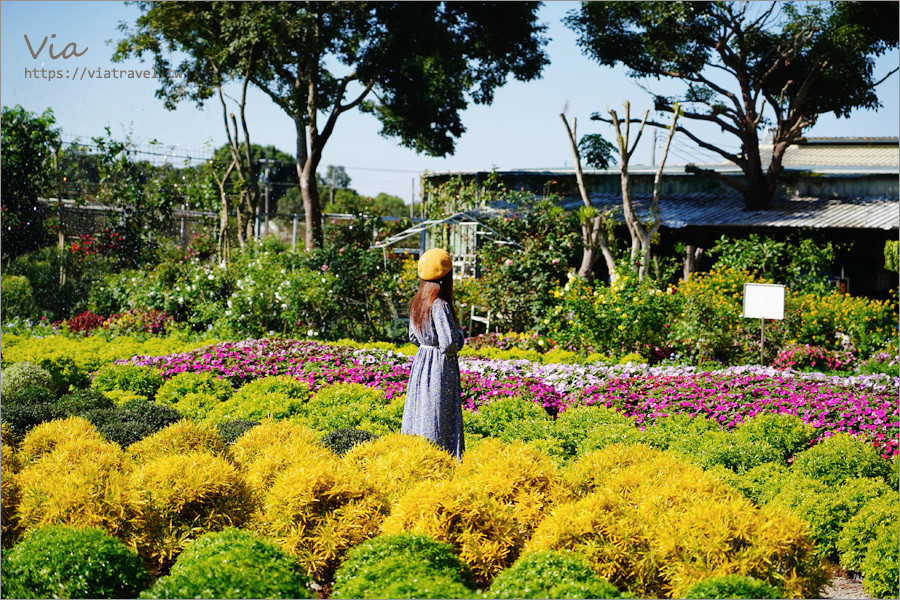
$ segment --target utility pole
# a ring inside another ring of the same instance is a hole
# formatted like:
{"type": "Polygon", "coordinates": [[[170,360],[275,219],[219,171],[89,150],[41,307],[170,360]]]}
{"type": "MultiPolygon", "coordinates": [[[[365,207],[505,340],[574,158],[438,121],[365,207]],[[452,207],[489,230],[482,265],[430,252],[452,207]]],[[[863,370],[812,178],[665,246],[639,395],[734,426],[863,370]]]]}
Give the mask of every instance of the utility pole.
{"type": "Polygon", "coordinates": [[[411,179],[412,184],[411,193],[410,216],[410,220],[414,219],[415,195],[415,178],[411,179]]]}
{"type": "Polygon", "coordinates": [[[269,235],[270,193],[270,163],[275,161],[268,159],[268,150],[264,149],[264,157],[262,160],[265,166],[262,174],[264,186],[264,201],[265,215],[264,219],[265,225],[265,233],[263,237],[269,235]]]}

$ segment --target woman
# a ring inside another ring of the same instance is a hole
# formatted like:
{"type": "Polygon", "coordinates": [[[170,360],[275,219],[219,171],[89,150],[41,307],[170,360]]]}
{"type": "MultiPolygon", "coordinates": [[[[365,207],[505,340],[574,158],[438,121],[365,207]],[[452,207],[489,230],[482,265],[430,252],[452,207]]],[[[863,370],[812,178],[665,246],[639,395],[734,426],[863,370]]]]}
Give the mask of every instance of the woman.
{"type": "Polygon", "coordinates": [[[409,340],[418,347],[411,370],[406,396],[401,433],[423,436],[460,459],[464,450],[459,370],[457,353],[465,341],[464,333],[457,326],[453,304],[452,259],[444,249],[435,248],[423,253],[418,264],[418,273],[421,280],[418,292],[410,303],[409,340]]]}

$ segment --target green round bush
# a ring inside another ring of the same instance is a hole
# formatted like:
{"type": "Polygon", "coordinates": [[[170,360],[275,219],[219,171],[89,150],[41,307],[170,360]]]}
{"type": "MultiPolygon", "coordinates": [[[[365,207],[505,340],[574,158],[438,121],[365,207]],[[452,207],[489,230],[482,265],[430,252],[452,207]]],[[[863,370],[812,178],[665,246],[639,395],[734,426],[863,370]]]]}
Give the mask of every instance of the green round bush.
{"type": "Polygon", "coordinates": [[[657,418],[652,424],[647,426],[643,433],[643,442],[655,448],[666,450],[675,442],[686,437],[694,437],[709,431],[721,430],[718,423],[699,415],[694,417],[684,412],[657,418]]]}
{"type": "Polygon", "coordinates": [[[307,384],[287,375],[263,377],[252,381],[239,388],[229,399],[219,402],[211,401],[205,409],[205,416],[212,420],[223,420],[242,419],[261,420],[267,418],[278,420],[287,419],[303,413],[305,405],[309,398],[309,388],[307,384]]]}
{"type": "Polygon", "coordinates": [[[451,583],[466,589],[474,588],[474,581],[468,567],[457,558],[449,544],[438,542],[427,536],[406,532],[395,535],[382,535],[363,542],[348,552],[345,561],[335,574],[335,580],[332,598],[357,598],[396,597],[386,592],[390,586],[414,579],[438,579],[430,584],[451,583]]]}
{"type": "Polygon", "coordinates": [[[4,564],[2,593],[4,598],[135,598],[150,582],[150,577],[137,554],[102,530],[95,528],[77,528],[61,526],[48,526],[31,532],[18,544],[5,554],[7,558],[4,564]]]}
{"type": "Polygon", "coordinates": [[[98,370],[93,376],[92,387],[102,392],[106,392],[115,390],[130,391],[152,400],[155,396],[158,390],[164,384],[164,379],[157,369],[147,366],[133,365],[127,364],[125,365],[108,365],[98,370]]]}
{"type": "Polygon", "coordinates": [[[340,383],[322,387],[311,397],[305,408],[304,420],[311,428],[324,434],[335,429],[346,428],[363,429],[381,435],[392,432],[399,431],[402,418],[403,401],[395,398],[389,405],[382,390],[360,384],[352,383],[340,383]]]}
{"type": "Polygon", "coordinates": [[[80,390],[63,396],[57,400],[52,392],[36,386],[31,386],[8,397],[4,394],[2,420],[20,437],[41,423],[71,416],[86,416],[91,412],[99,409],[108,410],[114,408],[114,403],[101,393],[90,389],[80,390]]]}
{"type": "Polygon", "coordinates": [[[142,594],[141,598],[311,598],[308,579],[296,562],[273,543],[269,542],[246,530],[234,528],[227,528],[221,531],[205,534],[190,542],[176,561],[168,575],[159,579],[151,588],[142,594]]]}
{"type": "Polygon", "coordinates": [[[117,407],[87,411],[83,416],[93,424],[101,435],[109,442],[115,442],[124,448],[182,419],[182,415],[172,407],[159,405],[145,400],[130,400],[117,407]]]}
{"type": "Polygon", "coordinates": [[[897,524],[879,526],[878,535],[870,545],[862,564],[863,577],[863,589],[874,598],[898,598],[900,593],[900,558],[898,550],[899,538],[897,524]]]}
{"type": "Polygon", "coordinates": [[[495,578],[486,595],[489,598],[586,598],[611,599],[620,597],[620,591],[606,580],[596,575],[588,566],[585,558],[580,553],[565,551],[539,551],[523,555],[514,563],[495,578]]]}
{"type": "Polygon", "coordinates": [[[245,419],[232,419],[232,420],[220,422],[216,426],[225,443],[232,444],[245,433],[250,430],[261,424],[259,420],[245,419]]]}
{"type": "Polygon", "coordinates": [[[642,435],[640,431],[635,427],[633,419],[624,415],[613,409],[602,406],[590,405],[588,406],[576,406],[568,408],[558,416],[553,425],[553,437],[557,440],[566,454],[570,457],[620,441],[625,441],[625,438],[642,435]],[[586,440],[590,435],[594,435],[590,441],[586,440]]]}
{"type": "Polygon", "coordinates": [[[840,566],[857,571],[862,571],[862,564],[870,545],[877,535],[881,525],[898,528],[898,507],[900,500],[897,490],[891,491],[870,501],[854,516],[844,525],[837,543],[840,559],[840,566]]]}
{"type": "Polygon", "coordinates": [[[733,432],[736,440],[752,443],[765,443],[775,447],[780,453],[780,462],[787,464],[787,460],[795,454],[808,448],[809,444],[817,435],[816,429],[796,415],[765,413],[760,413],[738,425],[733,432]]]}
{"type": "Polygon", "coordinates": [[[723,431],[706,431],[699,435],[679,438],[669,448],[684,455],[690,462],[705,469],[717,464],[739,473],[744,473],[757,466],[768,462],[781,461],[782,451],[764,440],[757,440],[739,436],[734,433],[723,431]]]}
{"type": "Polygon", "coordinates": [[[331,598],[405,598],[414,599],[469,598],[473,591],[450,576],[430,570],[429,565],[417,561],[413,558],[399,556],[385,559],[376,563],[368,565],[359,570],[354,578],[344,583],[339,590],[333,591],[331,598]]]}
{"type": "Polygon", "coordinates": [[[778,589],[765,582],[749,576],[737,575],[728,575],[708,578],[695,584],[686,590],[682,597],[694,599],[715,599],[722,598],[745,599],[778,599],[783,597],[778,589]]]}
{"type": "Polygon", "coordinates": [[[2,419],[18,437],[22,437],[33,428],[42,423],[66,416],[54,402],[48,402],[25,405],[13,404],[7,405],[4,395],[2,414],[2,419]]]}
{"type": "Polygon", "coordinates": [[[39,404],[55,402],[56,396],[52,391],[44,387],[38,386],[30,386],[13,393],[3,393],[3,399],[4,407],[12,405],[27,406],[31,406],[39,404]]]}
{"type": "Polygon", "coordinates": [[[768,462],[756,466],[728,481],[732,485],[758,506],[762,506],[766,504],[779,493],[783,482],[787,480],[790,473],[789,468],[780,462],[768,462]]]}
{"type": "Polygon", "coordinates": [[[873,499],[888,493],[889,487],[880,479],[864,478],[848,480],[841,486],[828,486],[819,481],[793,472],[784,483],[781,490],[771,502],[788,507],[793,513],[808,522],[812,536],[815,540],[817,551],[830,560],[838,560],[838,541],[845,524],[873,499]]]}
{"type": "Polygon", "coordinates": [[[468,431],[488,437],[499,437],[507,427],[514,423],[537,420],[551,422],[552,419],[545,409],[531,400],[517,396],[513,396],[494,400],[479,408],[477,412],[467,416],[465,423],[468,431]]]}
{"type": "Polygon", "coordinates": [[[90,411],[102,409],[115,409],[115,403],[101,392],[93,389],[84,389],[71,392],[60,397],[57,403],[58,408],[67,416],[81,416],[90,411]]]}
{"type": "Polygon", "coordinates": [[[51,390],[54,388],[50,372],[39,366],[29,362],[18,362],[4,369],[0,373],[0,392],[2,395],[13,394],[32,386],[36,386],[51,390]]]}
{"type": "Polygon", "coordinates": [[[879,478],[889,482],[891,475],[891,462],[880,456],[875,448],[863,438],[841,434],[837,434],[794,456],[793,468],[795,472],[818,480],[833,486],[839,485],[849,478],[879,478]]]}
{"type": "Polygon", "coordinates": [[[228,380],[221,379],[209,372],[184,372],[174,376],[161,385],[156,393],[156,401],[163,404],[175,405],[189,393],[206,393],[215,396],[220,402],[226,400],[234,394],[234,388],[228,380]]]}
{"type": "Polygon", "coordinates": [[[332,431],[322,437],[322,443],[329,448],[336,454],[341,456],[358,444],[377,439],[379,436],[366,430],[347,428],[340,428],[332,431]]]}

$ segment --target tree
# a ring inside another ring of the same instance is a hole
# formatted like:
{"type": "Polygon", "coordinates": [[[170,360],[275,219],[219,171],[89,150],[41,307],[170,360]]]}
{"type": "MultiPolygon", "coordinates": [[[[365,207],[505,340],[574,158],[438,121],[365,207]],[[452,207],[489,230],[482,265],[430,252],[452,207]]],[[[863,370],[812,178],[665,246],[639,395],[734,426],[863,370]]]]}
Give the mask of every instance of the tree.
{"type": "MultiPolygon", "coordinates": [[[[646,226],[638,216],[633,199],[629,171],[629,163],[642,134],[649,114],[647,110],[632,141],[630,133],[630,103],[625,101],[625,120],[621,122],[615,110],[608,110],[615,128],[618,151],[621,161],[620,170],[623,214],[631,239],[630,259],[637,264],[638,276],[641,280],[647,275],[651,259],[651,244],[662,223],[659,202],[661,178],[679,113],[675,113],[654,180],[651,208],[652,222],[646,226]]],[[[604,222],[604,217],[593,207],[584,182],[582,166],[582,158],[596,168],[606,169],[612,161],[612,157],[615,147],[601,136],[596,134],[586,135],[578,141],[575,118],[570,126],[563,112],[561,117],[565,125],[575,160],[576,180],[584,206],[579,209],[578,218],[581,225],[584,250],[579,275],[591,280],[594,262],[598,259],[598,248],[605,260],[611,281],[615,281],[617,277],[615,257],[610,246],[609,232],[604,222]]]]}
{"type": "MultiPolygon", "coordinates": [[[[874,58],[898,46],[898,2],[759,3],[749,2],[654,2],[588,2],[566,17],[565,23],[577,32],[580,48],[603,66],[626,65],[634,78],[667,78],[684,82],[686,91],[679,97],[654,96],[657,111],[673,113],[679,103],[683,119],[713,124],[740,140],[741,152],[733,152],[706,139],[682,125],[676,128],[700,146],[740,166],[745,179],[726,178],[714,170],[688,165],[688,172],[714,176],[743,194],[748,209],[768,209],[774,196],[785,150],[824,114],[832,112],[839,117],[848,117],[855,108],[876,109],[881,106],[874,90],[899,69],[894,68],[881,78],[874,75],[874,58]],[[774,130],[771,162],[763,166],[759,145],[759,130],[770,127],[774,130]]],[[[647,121],[651,126],[666,127],[662,123],[647,121]]]]}
{"type": "Polygon", "coordinates": [[[537,2],[426,2],[404,3],[378,2],[277,2],[253,3],[199,2],[145,2],[135,31],[119,42],[119,57],[152,53],[158,70],[164,74],[159,93],[173,103],[187,97],[199,102],[209,98],[223,77],[234,78],[243,73],[294,121],[296,132],[296,167],[304,203],[307,248],[322,245],[322,211],[315,175],[340,114],[358,108],[375,115],[382,124],[381,135],[398,137],[403,145],[430,155],[444,156],[453,152],[456,140],[465,130],[459,114],[471,102],[487,105],[510,74],[523,82],[537,78],[548,59],[542,50],[544,25],[536,23],[537,2]],[[177,69],[183,78],[168,77],[169,55],[174,49],[189,56],[177,69]],[[210,57],[216,58],[216,69],[209,68],[210,57]]]}
{"type": "Polygon", "coordinates": [[[41,115],[34,114],[18,105],[12,108],[2,107],[2,176],[0,180],[2,203],[2,219],[3,235],[2,256],[6,260],[46,245],[50,239],[46,226],[49,213],[38,206],[37,200],[54,182],[54,156],[60,145],[59,130],[54,128],[55,120],[52,110],[48,109],[41,115]]]}

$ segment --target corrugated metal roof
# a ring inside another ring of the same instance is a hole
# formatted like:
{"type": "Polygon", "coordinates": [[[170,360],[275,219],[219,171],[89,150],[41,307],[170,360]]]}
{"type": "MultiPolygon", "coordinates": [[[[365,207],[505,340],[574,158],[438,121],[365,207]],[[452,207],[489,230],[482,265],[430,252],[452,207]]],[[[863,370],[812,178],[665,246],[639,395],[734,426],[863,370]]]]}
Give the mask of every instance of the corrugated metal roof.
{"type": "MultiPolygon", "coordinates": [[[[795,228],[809,227],[824,228],[876,229],[887,230],[900,228],[900,202],[897,198],[881,197],[867,197],[844,199],[809,197],[795,197],[773,201],[772,209],[761,211],[746,211],[742,197],[735,194],[718,194],[686,193],[682,194],[663,194],[660,199],[660,210],[664,227],[677,228],[692,226],[782,227],[795,228]]],[[[591,202],[598,210],[617,209],[615,219],[620,222],[624,221],[621,211],[621,194],[591,194],[591,202]]],[[[649,218],[652,194],[634,194],[634,200],[638,214],[642,218],[649,218]]],[[[576,209],[582,204],[580,198],[565,198],[561,204],[568,210],[576,209]]]]}
{"type": "MultiPolygon", "coordinates": [[[[869,169],[878,167],[892,169],[900,173],[900,148],[896,144],[892,146],[872,145],[802,144],[789,146],[785,152],[782,163],[785,169],[816,171],[823,167],[864,167],[869,169]]],[[[771,161],[772,147],[760,146],[762,164],[766,167],[771,161]]]]}

